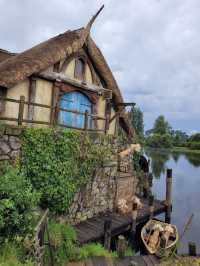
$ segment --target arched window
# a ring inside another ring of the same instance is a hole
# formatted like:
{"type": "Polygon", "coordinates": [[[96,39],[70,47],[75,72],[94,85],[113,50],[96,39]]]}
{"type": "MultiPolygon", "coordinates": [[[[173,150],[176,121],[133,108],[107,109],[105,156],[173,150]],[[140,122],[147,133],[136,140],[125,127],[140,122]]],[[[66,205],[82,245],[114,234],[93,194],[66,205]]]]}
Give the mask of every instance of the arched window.
{"type": "MultiPolygon", "coordinates": [[[[79,112],[83,113],[87,110],[90,115],[92,112],[92,104],[88,97],[83,94],[82,93],[77,91],[73,91],[73,92],[66,93],[61,97],[60,104],[60,108],[79,112]]],[[[84,114],[73,113],[60,110],[59,115],[59,124],[74,127],[80,128],[84,128],[84,124],[85,118],[84,114]]],[[[88,123],[88,128],[92,128],[92,123],[91,116],[89,116],[88,123]]]]}
{"type": "Polygon", "coordinates": [[[79,58],[78,57],[75,61],[75,65],[74,76],[75,78],[80,80],[84,80],[85,67],[85,63],[83,59],[79,58]]]}

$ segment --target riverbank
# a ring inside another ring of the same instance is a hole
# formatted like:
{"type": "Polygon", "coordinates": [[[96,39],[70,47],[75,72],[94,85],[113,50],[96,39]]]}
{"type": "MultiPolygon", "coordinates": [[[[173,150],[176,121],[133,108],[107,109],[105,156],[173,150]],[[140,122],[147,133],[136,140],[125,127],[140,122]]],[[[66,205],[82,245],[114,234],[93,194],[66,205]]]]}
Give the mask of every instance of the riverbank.
{"type": "Polygon", "coordinates": [[[200,155],[200,150],[193,150],[186,147],[174,147],[170,150],[173,152],[189,153],[198,154],[200,155]]]}
{"type": "Polygon", "coordinates": [[[143,147],[146,149],[151,149],[157,151],[162,151],[173,152],[186,153],[199,154],[200,156],[200,150],[193,150],[186,147],[180,147],[164,148],[165,147],[161,148],[155,148],[148,146],[143,147]]]}

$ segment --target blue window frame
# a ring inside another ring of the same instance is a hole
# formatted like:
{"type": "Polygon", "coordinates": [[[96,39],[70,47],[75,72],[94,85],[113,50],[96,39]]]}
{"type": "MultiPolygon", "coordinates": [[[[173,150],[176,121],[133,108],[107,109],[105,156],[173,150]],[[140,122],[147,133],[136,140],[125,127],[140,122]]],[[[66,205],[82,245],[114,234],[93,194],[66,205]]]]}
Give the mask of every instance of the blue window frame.
{"type": "MultiPolygon", "coordinates": [[[[92,104],[88,97],[83,94],[82,93],[77,91],[73,91],[73,92],[66,93],[62,95],[60,102],[60,108],[74,111],[83,112],[88,111],[89,114],[93,113],[92,112],[92,104]]],[[[60,111],[59,114],[59,124],[71,127],[84,128],[84,124],[85,116],[82,114],[78,114],[64,111],[60,111]]],[[[91,116],[89,116],[88,123],[88,128],[92,128],[91,116]]]]}

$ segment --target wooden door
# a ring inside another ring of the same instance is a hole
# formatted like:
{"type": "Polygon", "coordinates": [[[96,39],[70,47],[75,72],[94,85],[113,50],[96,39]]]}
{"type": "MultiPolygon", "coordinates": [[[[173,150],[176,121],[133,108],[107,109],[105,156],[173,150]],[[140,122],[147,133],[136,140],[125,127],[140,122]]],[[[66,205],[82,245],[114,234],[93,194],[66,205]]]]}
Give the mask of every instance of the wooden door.
{"type": "MultiPolygon", "coordinates": [[[[90,115],[92,111],[92,104],[88,98],[88,97],[81,93],[76,91],[72,92],[66,93],[61,97],[60,104],[60,108],[76,111],[84,113],[86,110],[90,115]]],[[[85,118],[83,114],[78,114],[64,111],[60,111],[59,116],[59,123],[63,125],[71,127],[84,128],[84,120],[85,118]]],[[[91,117],[89,117],[89,123],[88,128],[91,128],[91,117]]]]}

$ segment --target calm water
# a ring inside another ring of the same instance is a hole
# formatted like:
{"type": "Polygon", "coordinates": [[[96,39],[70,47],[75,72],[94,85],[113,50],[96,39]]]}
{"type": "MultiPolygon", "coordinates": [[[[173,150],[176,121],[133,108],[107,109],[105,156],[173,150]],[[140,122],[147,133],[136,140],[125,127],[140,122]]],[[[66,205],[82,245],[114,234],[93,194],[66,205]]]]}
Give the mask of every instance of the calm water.
{"type": "Polygon", "coordinates": [[[173,202],[172,223],[176,224],[180,232],[182,232],[184,225],[186,221],[193,212],[194,216],[190,229],[186,233],[181,241],[182,243],[179,249],[181,253],[186,253],[188,249],[187,250],[187,245],[188,241],[192,241],[196,242],[198,248],[197,250],[200,254],[200,155],[194,154],[171,153],[167,151],[157,151],[148,149],[145,153],[151,160],[151,170],[154,176],[153,187],[153,192],[158,199],[165,199],[165,176],[167,168],[173,168],[173,202]]]}

